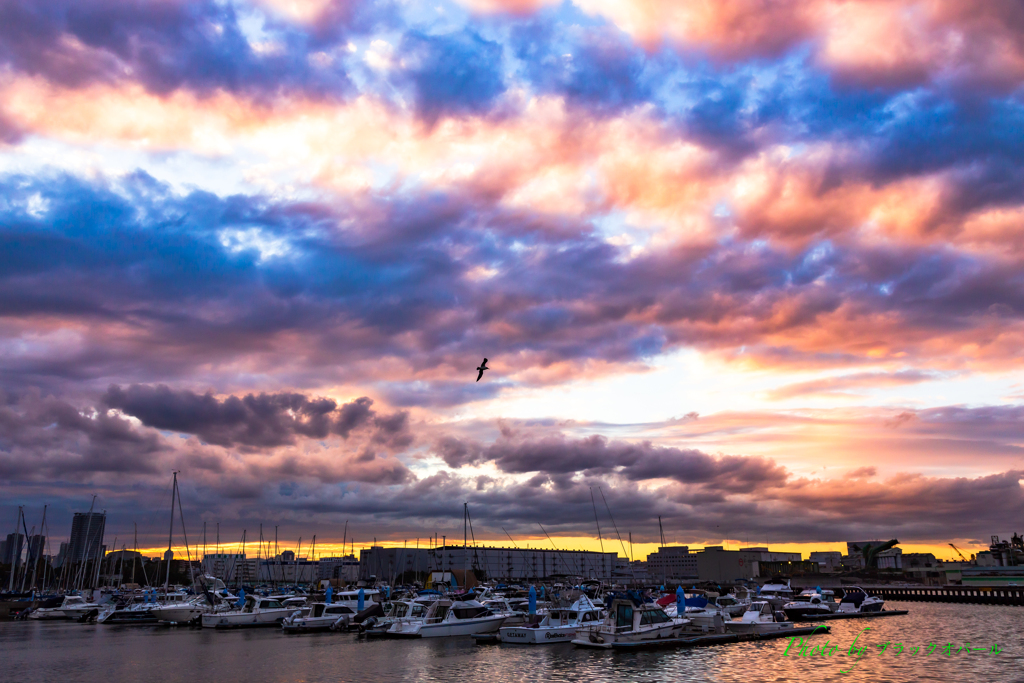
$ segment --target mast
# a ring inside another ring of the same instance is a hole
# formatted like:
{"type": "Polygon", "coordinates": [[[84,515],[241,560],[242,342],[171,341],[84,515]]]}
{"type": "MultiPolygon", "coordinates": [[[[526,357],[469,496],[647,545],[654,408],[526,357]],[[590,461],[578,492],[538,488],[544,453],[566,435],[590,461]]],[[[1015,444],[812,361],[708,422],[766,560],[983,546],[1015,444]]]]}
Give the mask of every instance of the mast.
{"type": "Polygon", "coordinates": [[[463,585],[464,592],[468,587],[468,550],[467,546],[468,536],[468,502],[464,502],[464,587],[463,585]]]}
{"type": "Polygon", "coordinates": [[[172,502],[170,514],[169,536],[167,553],[165,556],[166,569],[165,574],[164,591],[165,597],[168,591],[170,568],[170,561],[172,553],[171,545],[172,545],[173,526],[174,516],[173,517],[176,495],[175,497],[177,486],[176,479],[177,471],[173,472],[172,495],[172,502]]]}
{"type": "Polygon", "coordinates": [[[312,583],[312,562],[316,561],[315,551],[316,539],[316,535],[314,534],[312,543],[312,547],[310,553],[310,566],[311,572],[310,583],[312,583]]]}

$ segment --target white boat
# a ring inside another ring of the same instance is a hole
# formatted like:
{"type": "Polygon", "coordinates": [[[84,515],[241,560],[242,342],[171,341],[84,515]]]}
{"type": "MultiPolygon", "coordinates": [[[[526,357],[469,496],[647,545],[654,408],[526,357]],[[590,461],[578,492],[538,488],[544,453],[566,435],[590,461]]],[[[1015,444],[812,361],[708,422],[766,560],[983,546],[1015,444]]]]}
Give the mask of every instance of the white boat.
{"type": "Polygon", "coordinates": [[[245,597],[245,603],[243,607],[224,612],[208,613],[202,615],[201,621],[203,628],[221,628],[267,626],[278,625],[296,610],[296,606],[286,606],[279,597],[265,597],[249,595],[245,597]]]}
{"type": "Polygon", "coordinates": [[[498,631],[498,640],[503,643],[544,644],[572,641],[579,629],[594,625],[602,621],[602,613],[586,595],[582,595],[572,606],[566,609],[554,608],[550,609],[539,622],[534,624],[504,625],[498,631]]]}
{"type": "Polygon", "coordinates": [[[638,643],[679,637],[690,622],[686,618],[670,618],[661,607],[653,602],[644,602],[637,596],[626,594],[615,594],[610,600],[608,611],[603,620],[590,627],[579,627],[575,637],[571,642],[579,646],[609,649],[620,643],[638,643]]]}
{"type": "Polygon", "coordinates": [[[718,597],[715,602],[724,614],[734,617],[740,617],[747,609],[751,603],[750,591],[742,588],[733,593],[729,593],[718,597]]]}
{"type": "Polygon", "coordinates": [[[768,601],[753,601],[746,612],[740,618],[728,620],[725,624],[726,632],[742,634],[762,634],[777,631],[791,630],[794,624],[790,621],[777,621],[771,605],[768,601]]]}
{"type": "Polygon", "coordinates": [[[306,632],[330,630],[340,625],[350,623],[356,612],[345,604],[317,602],[310,605],[304,609],[297,610],[283,620],[282,627],[285,632],[306,632]]]}
{"type": "Polygon", "coordinates": [[[836,611],[844,613],[859,612],[877,612],[882,610],[884,603],[884,599],[868,595],[864,589],[858,586],[844,587],[844,595],[836,611]]]}
{"type": "Polygon", "coordinates": [[[506,618],[502,625],[507,626],[525,623],[529,618],[529,614],[528,609],[520,609],[521,603],[518,606],[508,599],[503,597],[494,597],[478,601],[493,614],[498,615],[504,615],[506,618]]]}
{"type": "Polygon", "coordinates": [[[372,623],[366,622],[360,625],[360,632],[372,637],[388,637],[392,635],[390,632],[391,626],[398,622],[403,622],[403,626],[400,630],[408,630],[407,624],[421,621],[425,618],[430,605],[437,599],[432,596],[427,598],[407,599],[396,599],[391,602],[391,608],[388,613],[379,620],[371,619],[372,623]]]}
{"type": "MultiPolygon", "coordinates": [[[[359,613],[359,590],[336,592],[333,597],[332,603],[346,606],[355,613],[359,613]]],[[[363,609],[367,609],[377,603],[381,603],[385,602],[385,596],[381,591],[374,589],[361,589],[363,592],[363,609]]]]}
{"type": "Polygon", "coordinates": [[[790,580],[786,578],[783,582],[767,583],[760,587],[754,600],[768,601],[773,609],[781,609],[787,602],[792,602],[795,594],[790,585],[790,580]]]}
{"type": "Polygon", "coordinates": [[[809,616],[826,615],[836,611],[837,605],[834,599],[834,592],[826,589],[805,589],[793,602],[787,603],[782,608],[786,615],[787,619],[797,621],[809,616]]]}
{"type": "Polygon", "coordinates": [[[481,633],[492,633],[498,630],[507,617],[503,614],[495,615],[476,600],[453,601],[449,599],[439,599],[431,605],[422,619],[397,619],[388,630],[387,635],[394,637],[441,637],[466,636],[481,633]]]}
{"type": "Polygon", "coordinates": [[[86,601],[84,597],[76,595],[65,595],[60,606],[49,608],[40,608],[33,611],[28,618],[42,620],[76,619],[93,610],[99,610],[101,606],[97,603],[86,601]]]}

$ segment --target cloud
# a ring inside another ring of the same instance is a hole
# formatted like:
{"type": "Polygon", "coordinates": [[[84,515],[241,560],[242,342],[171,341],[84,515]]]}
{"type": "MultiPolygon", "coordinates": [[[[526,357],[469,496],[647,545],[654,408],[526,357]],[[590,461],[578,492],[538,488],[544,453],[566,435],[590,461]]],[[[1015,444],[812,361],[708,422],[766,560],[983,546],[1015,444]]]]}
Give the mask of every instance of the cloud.
{"type": "Polygon", "coordinates": [[[940,378],[940,376],[930,372],[915,370],[902,370],[892,373],[872,372],[856,373],[785,385],[769,392],[769,396],[774,400],[784,400],[802,396],[817,395],[849,396],[856,395],[856,390],[874,389],[887,386],[913,384],[930,381],[940,378]],[[850,390],[854,390],[851,395],[850,390]]]}
{"type": "Polygon", "coordinates": [[[146,426],[197,435],[204,441],[215,445],[268,448],[291,444],[299,437],[323,439],[335,433],[347,439],[353,431],[370,424],[375,425],[374,443],[387,445],[393,449],[403,449],[412,443],[406,412],[400,412],[387,416],[378,416],[372,408],[373,401],[365,396],[340,406],[333,400],[326,398],[311,398],[297,393],[249,394],[243,397],[229,396],[221,400],[210,392],[199,394],[186,390],[174,391],[164,385],[151,386],[133,385],[124,389],[115,385],[109,388],[102,398],[104,404],[137,418],[146,426]]]}

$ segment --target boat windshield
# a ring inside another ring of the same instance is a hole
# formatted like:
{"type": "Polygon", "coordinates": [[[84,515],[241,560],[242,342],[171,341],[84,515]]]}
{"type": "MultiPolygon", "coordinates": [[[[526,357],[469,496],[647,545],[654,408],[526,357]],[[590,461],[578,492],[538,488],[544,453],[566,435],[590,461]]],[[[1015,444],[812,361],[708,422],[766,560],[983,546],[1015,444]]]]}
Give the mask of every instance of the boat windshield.
{"type": "Polygon", "coordinates": [[[618,604],[616,612],[616,627],[619,629],[628,630],[632,630],[633,624],[633,606],[629,604],[618,604]]]}
{"type": "Polygon", "coordinates": [[[392,608],[390,616],[398,618],[405,617],[409,610],[409,606],[405,604],[401,603],[395,603],[392,608]]]}

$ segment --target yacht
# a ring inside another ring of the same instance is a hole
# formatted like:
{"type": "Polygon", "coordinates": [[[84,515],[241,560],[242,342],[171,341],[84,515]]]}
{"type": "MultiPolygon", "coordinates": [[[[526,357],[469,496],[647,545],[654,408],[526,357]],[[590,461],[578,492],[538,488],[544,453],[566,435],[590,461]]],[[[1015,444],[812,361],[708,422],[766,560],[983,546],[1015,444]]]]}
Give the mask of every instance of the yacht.
{"type": "Polygon", "coordinates": [[[844,595],[836,611],[844,613],[857,612],[876,612],[881,611],[884,604],[884,599],[877,597],[868,595],[864,589],[858,586],[844,587],[844,595]]]}
{"type": "Polygon", "coordinates": [[[298,608],[294,605],[286,606],[278,596],[266,597],[249,595],[244,597],[244,607],[223,612],[202,614],[201,621],[203,628],[224,628],[239,627],[272,626],[280,624],[298,608]]]}
{"type": "Polygon", "coordinates": [[[483,633],[492,633],[498,630],[508,616],[504,614],[494,614],[476,600],[467,600],[455,601],[448,599],[439,599],[430,606],[422,620],[410,619],[406,620],[400,619],[394,622],[387,632],[389,636],[400,637],[439,637],[462,636],[483,633]]]}
{"type": "Polygon", "coordinates": [[[84,597],[76,595],[65,595],[59,606],[47,608],[45,607],[34,610],[27,618],[42,620],[77,619],[93,610],[99,610],[101,606],[97,603],[86,601],[84,597]]]}
{"type": "Polygon", "coordinates": [[[368,620],[360,625],[360,632],[370,637],[387,637],[393,635],[390,631],[391,627],[400,621],[403,625],[395,631],[399,632],[409,630],[408,624],[415,622],[421,622],[425,617],[430,606],[437,599],[432,596],[427,598],[392,600],[390,611],[378,621],[374,619],[371,624],[368,620]]]}
{"type": "Polygon", "coordinates": [[[521,602],[514,603],[513,601],[503,597],[492,597],[494,598],[480,600],[481,604],[488,609],[494,614],[502,614],[506,616],[506,620],[502,623],[502,627],[526,623],[530,617],[527,605],[521,602]]]}
{"type": "Polygon", "coordinates": [[[648,642],[679,637],[690,622],[684,618],[670,618],[661,607],[653,602],[647,602],[635,592],[606,597],[605,603],[609,605],[606,617],[592,626],[578,628],[576,636],[571,642],[580,646],[610,649],[616,644],[648,642]]]}
{"type": "MultiPolygon", "coordinates": [[[[334,604],[345,605],[355,613],[360,612],[359,603],[359,590],[352,591],[342,591],[334,594],[332,602],[334,604]]],[[[381,591],[374,589],[359,589],[363,591],[363,610],[371,607],[376,603],[383,604],[385,601],[385,596],[381,591]]]]}
{"type": "Polygon", "coordinates": [[[357,613],[345,604],[318,602],[310,605],[304,609],[297,610],[283,620],[282,627],[284,631],[293,633],[332,630],[352,622],[351,621],[357,613]]]}
{"type": "Polygon", "coordinates": [[[807,589],[801,592],[795,601],[783,605],[783,610],[786,614],[786,618],[795,621],[803,619],[804,617],[830,614],[836,610],[837,604],[834,599],[834,592],[830,590],[817,588],[819,589],[807,589]]]}
{"type": "Polygon", "coordinates": [[[602,621],[602,613],[584,593],[572,606],[566,609],[553,608],[547,612],[539,622],[531,624],[503,625],[498,632],[498,641],[504,643],[545,644],[571,641],[576,635],[578,629],[595,625],[602,621]]]}
{"type": "Polygon", "coordinates": [[[769,602],[773,610],[782,608],[784,604],[793,601],[794,593],[790,585],[790,579],[786,579],[778,581],[767,583],[760,587],[754,599],[769,602]]]}
{"type": "Polygon", "coordinates": [[[729,593],[718,597],[716,603],[724,614],[734,617],[740,617],[747,609],[752,601],[749,589],[741,588],[734,593],[729,593]]]}
{"type": "Polygon", "coordinates": [[[789,630],[793,628],[793,623],[789,621],[777,621],[771,605],[768,601],[754,601],[740,618],[728,620],[725,624],[726,632],[741,634],[753,634],[758,635],[771,632],[789,630]]]}

